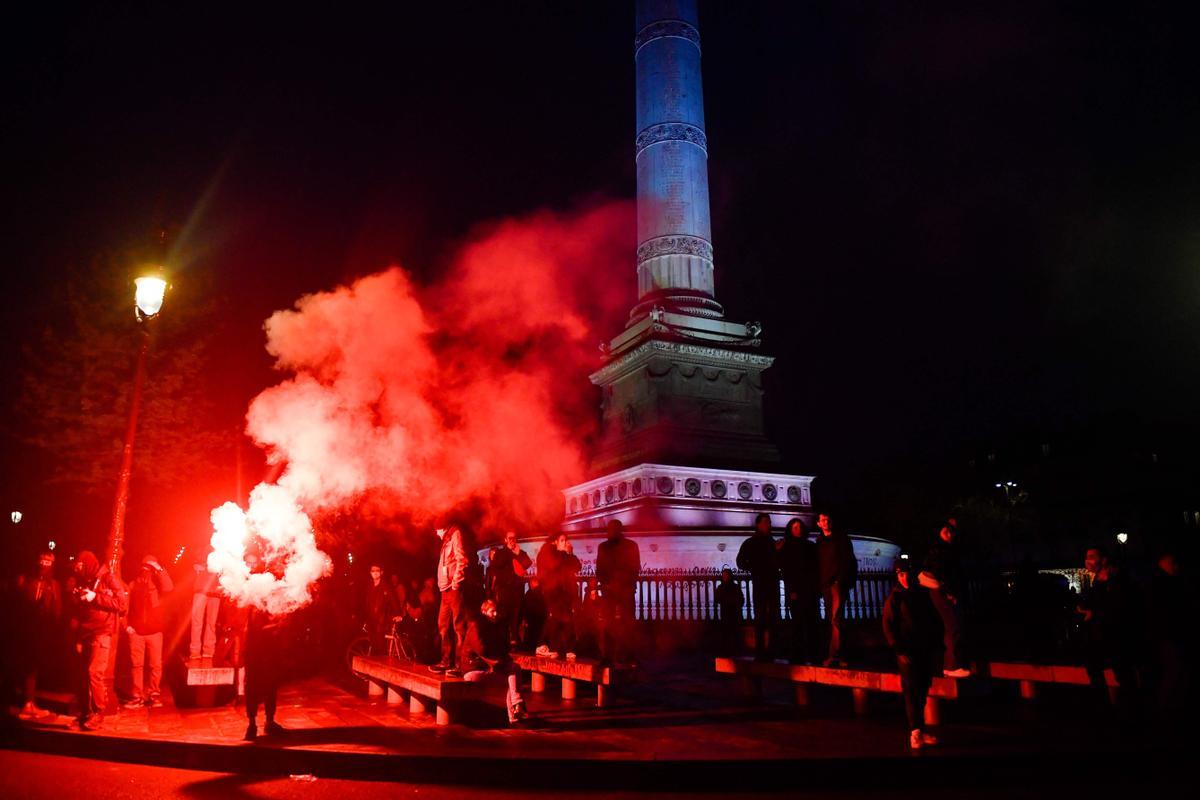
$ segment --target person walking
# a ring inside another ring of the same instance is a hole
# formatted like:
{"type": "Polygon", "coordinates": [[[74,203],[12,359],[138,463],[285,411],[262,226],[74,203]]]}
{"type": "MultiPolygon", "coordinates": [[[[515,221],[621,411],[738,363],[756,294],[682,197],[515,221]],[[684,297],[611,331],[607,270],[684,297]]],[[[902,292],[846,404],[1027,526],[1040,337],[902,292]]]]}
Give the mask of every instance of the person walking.
{"type": "Polygon", "coordinates": [[[927,592],[916,579],[908,559],[902,558],[895,563],[897,584],[892,590],[885,602],[882,617],[884,634],[896,656],[909,731],[910,748],[917,749],[937,744],[937,738],[925,730],[924,710],[933,678],[940,669],[943,633],[941,620],[927,592]]]}
{"type": "Polygon", "coordinates": [[[831,516],[827,513],[820,513],[816,519],[820,534],[817,539],[817,558],[818,586],[823,598],[829,629],[829,644],[827,656],[822,664],[827,667],[845,667],[842,637],[849,591],[854,587],[857,577],[857,562],[853,549],[853,545],[848,536],[832,527],[831,516]]]}

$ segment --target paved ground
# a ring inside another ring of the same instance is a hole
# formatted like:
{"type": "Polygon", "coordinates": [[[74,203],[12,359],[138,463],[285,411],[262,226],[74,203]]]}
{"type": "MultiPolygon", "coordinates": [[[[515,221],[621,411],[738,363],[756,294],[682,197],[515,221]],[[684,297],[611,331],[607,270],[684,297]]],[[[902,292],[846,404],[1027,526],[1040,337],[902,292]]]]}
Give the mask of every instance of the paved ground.
{"type": "MultiPolygon", "coordinates": [[[[727,790],[754,784],[765,790],[783,779],[792,791],[812,786],[888,785],[889,776],[927,775],[926,784],[967,782],[979,789],[1024,783],[1030,775],[1064,786],[1078,783],[1081,763],[1116,763],[1129,752],[1153,752],[1137,731],[1114,725],[1106,708],[1088,709],[1086,696],[1077,692],[1050,699],[1032,716],[1011,696],[992,696],[946,704],[941,746],[915,755],[909,751],[898,697],[879,696],[871,717],[853,718],[848,691],[833,689],[814,693],[814,704],[804,711],[791,706],[784,686],[760,705],[738,701],[730,678],[665,665],[609,708],[597,709],[592,698],[564,702],[553,693],[526,695],[536,720],[531,728],[514,730],[504,726],[499,695],[479,726],[437,727],[428,715],[411,715],[406,707],[368,701],[363,688],[319,679],[291,685],[282,692],[278,718],[289,734],[244,744],[245,719],[241,707],[138,709],[110,717],[101,734],[69,732],[67,716],[23,726],[10,746],[115,761],[208,769],[216,773],[313,773],[320,776],[463,783],[526,782],[548,789],[577,775],[582,785],[603,788],[682,786],[727,790]]],[[[267,790],[279,781],[212,777],[213,785],[267,790]]],[[[196,789],[180,779],[179,790],[194,794],[196,789]]],[[[1133,766],[1134,777],[1145,777],[1143,766],[1133,766]]]]}

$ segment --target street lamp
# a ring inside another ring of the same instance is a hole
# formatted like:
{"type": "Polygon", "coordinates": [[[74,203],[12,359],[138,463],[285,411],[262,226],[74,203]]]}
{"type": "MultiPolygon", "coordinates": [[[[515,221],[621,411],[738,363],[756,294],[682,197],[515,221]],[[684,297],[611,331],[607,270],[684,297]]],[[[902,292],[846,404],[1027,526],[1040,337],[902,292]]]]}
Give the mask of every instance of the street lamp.
{"type": "Polygon", "coordinates": [[[158,316],[161,311],[168,283],[161,275],[146,275],[135,279],[135,316],[139,323],[141,333],[126,433],[110,531],[106,549],[108,566],[114,577],[120,579],[120,569],[129,486],[132,469],[133,450],[145,377],[147,356],[150,343],[150,322],[158,316]]]}
{"type": "Polygon", "coordinates": [[[994,487],[1004,490],[1007,502],[1012,503],[1011,491],[1017,488],[1018,484],[1012,481],[1007,481],[1003,483],[996,483],[994,487]]]}
{"type": "Polygon", "coordinates": [[[11,519],[13,524],[18,524],[22,521],[23,516],[22,512],[18,511],[13,511],[11,514],[11,519]]]}
{"type": "Polygon", "coordinates": [[[1117,540],[1120,545],[1124,546],[1128,540],[1128,533],[1124,532],[1120,532],[1115,535],[1117,540]]]}

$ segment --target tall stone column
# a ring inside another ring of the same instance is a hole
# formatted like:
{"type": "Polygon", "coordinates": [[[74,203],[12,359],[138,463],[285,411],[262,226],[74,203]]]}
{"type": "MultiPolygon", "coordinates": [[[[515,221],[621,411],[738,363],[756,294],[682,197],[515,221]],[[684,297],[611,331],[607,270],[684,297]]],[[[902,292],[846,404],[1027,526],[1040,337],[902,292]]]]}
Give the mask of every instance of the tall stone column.
{"type": "Polygon", "coordinates": [[[707,165],[707,153],[701,77],[701,51],[695,0],[641,0],[637,3],[635,47],[636,75],[636,138],[638,244],[637,263],[639,302],[630,316],[636,321],[657,305],[667,310],[711,318],[724,316],[720,305],[715,301],[707,165]]]}

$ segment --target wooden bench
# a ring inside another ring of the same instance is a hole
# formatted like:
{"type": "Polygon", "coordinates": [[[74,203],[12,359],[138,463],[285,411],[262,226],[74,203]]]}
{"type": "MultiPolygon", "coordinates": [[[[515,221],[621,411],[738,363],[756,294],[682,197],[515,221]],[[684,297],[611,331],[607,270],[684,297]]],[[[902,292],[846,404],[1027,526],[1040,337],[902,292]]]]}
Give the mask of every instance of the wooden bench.
{"type": "Polygon", "coordinates": [[[581,682],[595,684],[596,690],[597,706],[606,706],[612,704],[614,687],[625,672],[591,659],[577,659],[571,662],[563,658],[552,658],[525,653],[513,653],[509,656],[519,668],[531,673],[531,691],[537,693],[545,692],[545,679],[548,674],[561,678],[561,697],[572,701],[577,695],[577,684],[581,682]]]}
{"type": "MultiPolygon", "coordinates": [[[[992,679],[1018,681],[1021,699],[1031,701],[1036,698],[1036,684],[1052,684],[1088,686],[1093,682],[1085,667],[1077,665],[1047,665],[1017,662],[990,662],[981,673],[992,679]]],[[[1116,691],[1119,686],[1113,669],[1105,669],[1104,678],[1110,701],[1115,700],[1116,691]]]]}
{"type": "MultiPolygon", "coordinates": [[[[765,678],[794,683],[797,705],[808,705],[808,685],[824,685],[850,688],[853,696],[855,712],[863,716],[867,711],[869,692],[901,693],[901,682],[899,673],[878,672],[770,662],[760,662],[745,658],[717,658],[714,665],[718,673],[737,675],[747,696],[758,696],[761,692],[761,681],[765,678]]],[[[924,710],[926,724],[937,725],[940,719],[939,701],[957,699],[960,695],[958,679],[934,677],[924,710]]]]}
{"type": "Polygon", "coordinates": [[[368,680],[368,695],[377,697],[385,696],[388,704],[402,704],[407,698],[411,713],[425,713],[434,705],[436,724],[447,726],[464,702],[482,700],[485,690],[484,684],[432,673],[426,666],[407,661],[369,656],[353,656],[351,669],[368,680]]]}

